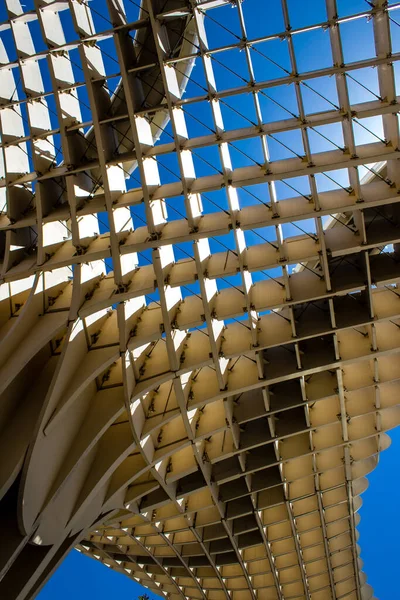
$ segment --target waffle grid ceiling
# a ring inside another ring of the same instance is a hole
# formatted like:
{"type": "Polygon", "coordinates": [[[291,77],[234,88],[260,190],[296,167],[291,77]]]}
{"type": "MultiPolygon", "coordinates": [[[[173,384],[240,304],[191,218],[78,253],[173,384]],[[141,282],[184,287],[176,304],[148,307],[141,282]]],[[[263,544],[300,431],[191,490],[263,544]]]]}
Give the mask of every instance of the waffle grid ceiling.
{"type": "Polygon", "coordinates": [[[2,524],[0,595],[11,600],[33,598],[72,546],[171,600],[368,600],[374,595],[362,570],[356,525],[367,475],[377,464],[379,452],[391,443],[385,431],[399,424],[400,323],[399,134],[396,83],[400,21],[400,2],[315,0],[300,12],[295,0],[124,0],[25,0],[5,0],[0,28],[0,170],[0,357],[0,517],[2,524]],[[359,47],[349,46],[349,36],[362,30],[359,47]]]}

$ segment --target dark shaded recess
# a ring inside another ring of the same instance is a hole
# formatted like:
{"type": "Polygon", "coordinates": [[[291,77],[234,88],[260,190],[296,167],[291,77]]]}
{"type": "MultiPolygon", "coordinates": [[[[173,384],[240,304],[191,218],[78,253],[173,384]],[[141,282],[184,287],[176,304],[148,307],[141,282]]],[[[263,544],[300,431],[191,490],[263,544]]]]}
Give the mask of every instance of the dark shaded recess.
{"type": "Polygon", "coordinates": [[[220,523],[215,523],[215,524],[203,527],[203,541],[206,542],[223,538],[225,538],[227,534],[224,526],[220,523]]]}
{"type": "Polygon", "coordinates": [[[247,453],[246,458],[246,465],[245,472],[254,471],[273,464],[277,461],[274,449],[273,444],[269,444],[252,449],[247,453]]]}
{"type": "Polygon", "coordinates": [[[194,492],[207,486],[206,482],[201,471],[197,469],[197,471],[186,476],[180,479],[178,485],[177,492],[177,496],[184,495],[194,492]]]}
{"type": "Polygon", "coordinates": [[[242,470],[237,456],[231,457],[217,463],[213,466],[213,479],[217,482],[225,481],[233,477],[236,479],[240,475],[259,470],[276,462],[276,457],[272,444],[268,444],[266,445],[260,446],[246,452],[245,458],[246,460],[244,472],[242,470]]]}
{"type": "Polygon", "coordinates": [[[245,496],[227,503],[226,517],[229,521],[229,519],[234,519],[238,517],[248,515],[253,513],[254,508],[250,496],[245,496]]]}
{"type": "MultiPolygon", "coordinates": [[[[107,553],[107,555],[116,560],[125,561],[133,560],[132,559],[133,557],[130,558],[129,555],[125,554],[122,550],[116,549],[115,546],[111,545],[104,545],[103,547],[102,545],[102,550],[107,553]]],[[[86,546],[86,543],[83,544],[86,546]]]]}
{"type": "Polygon", "coordinates": [[[233,520],[233,531],[234,535],[237,535],[255,530],[258,530],[257,522],[253,514],[249,515],[233,520]]]}
{"type": "Polygon", "coordinates": [[[276,413],[275,418],[276,432],[278,437],[286,436],[294,434],[304,430],[308,428],[307,421],[306,423],[304,408],[302,407],[298,407],[281,413],[276,413]]]}
{"type": "Polygon", "coordinates": [[[234,418],[239,424],[256,419],[266,414],[266,409],[261,390],[251,390],[239,395],[235,401],[234,412],[234,418]]]}
{"type": "MultiPolygon", "coordinates": [[[[35,215],[36,205],[36,200],[35,195],[30,189],[23,186],[16,185],[14,186],[9,186],[8,192],[7,215],[12,223],[13,223],[29,215],[35,215]]],[[[5,235],[4,231],[1,233],[5,235]]]]}
{"type": "Polygon", "coordinates": [[[132,561],[137,562],[146,566],[152,565],[156,565],[157,564],[154,559],[150,556],[149,555],[137,556],[132,555],[130,558],[128,554],[125,559],[124,558],[120,558],[121,555],[119,555],[115,554],[117,560],[124,560],[132,561]]]}
{"type": "Polygon", "coordinates": [[[233,550],[232,552],[217,554],[215,558],[215,562],[217,566],[222,566],[226,565],[237,564],[238,563],[238,559],[236,554],[233,550]]]}
{"type": "Polygon", "coordinates": [[[278,347],[271,348],[262,351],[262,356],[264,360],[264,376],[268,379],[273,379],[286,376],[291,374],[297,370],[297,364],[294,344],[285,344],[278,347]]]}
{"type": "Polygon", "coordinates": [[[274,466],[257,472],[252,475],[251,480],[251,491],[252,493],[271,488],[282,484],[282,480],[279,468],[278,466],[274,466]]]}
{"type": "MultiPolygon", "coordinates": [[[[21,534],[18,526],[16,509],[18,501],[18,491],[20,480],[20,475],[16,480],[5,495],[0,502],[0,519],[2,535],[2,540],[0,546],[0,573],[6,566],[8,561],[12,556],[24,542],[24,538],[21,534]]],[[[1,582],[0,585],[1,590],[1,582]]]]}
{"type": "Polygon", "coordinates": [[[278,466],[272,466],[252,473],[250,480],[250,491],[246,482],[245,476],[233,480],[220,486],[220,500],[224,502],[228,502],[253,493],[283,484],[278,466]]]}
{"type": "Polygon", "coordinates": [[[213,541],[210,544],[209,550],[210,554],[214,554],[227,552],[231,552],[232,550],[232,546],[231,542],[229,538],[223,538],[225,539],[221,539],[213,541]]]}
{"type": "Polygon", "coordinates": [[[394,203],[390,204],[386,204],[383,206],[367,208],[363,211],[367,238],[367,244],[379,246],[380,245],[385,245],[396,239],[400,238],[400,207],[398,203],[394,203]]]}
{"type": "Polygon", "coordinates": [[[158,488],[158,489],[154,491],[143,497],[142,501],[140,505],[140,511],[142,512],[150,508],[154,508],[162,505],[170,501],[168,494],[162,488],[158,488]]]}
{"type": "Polygon", "coordinates": [[[238,545],[239,549],[243,549],[262,544],[263,543],[263,539],[259,530],[255,531],[252,531],[238,536],[238,545]]]}
{"type": "Polygon", "coordinates": [[[245,450],[265,443],[272,440],[267,419],[265,417],[257,420],[249,422],[241,426],[240,445],[240,450],[245,450]]]}
{"type": "Polygon", "coordinates": [[[88,540],[85,539],[83,543],[84,546],[90,548],[94,549],[98,549],[97,547],[92,541],[88,540]]]}
{"type": "Polygon", "coordinates": [[[261,510],[272,507],[285,502],[285,499],[283,489],[283,485],[280,485],[261,492],[257,495],[257,509],[261,510]]]}
{"type": "Polygon", "coordinates": [[[381,254],[370,256],[370,262],[372,283],[378,285],[383,282],[400,277],[400,260],[395,256],[388,254],[381,254]]]}
{"type": "Polygon", "coordinates": [[[195,556],[204,554],[201,545],[196,541],[193,542],[190,542],[185,544],[179,545],[178,546],[180,549],[180,554],[181,556],[186,558],[190,556],[195,556]]]}
{"type": "Polygon", "coordinates": [[[212,470],[212,477],[214,481],[218,483],[222,480],[242,474],[241,468],[237,457],[233,456],[218,462],[213,465],[212,470]]]}
{"type": "Polygon", "coordinates": [[[270,403],[271,411],[278,411],[284,409],[288,409],[303,402],[303,401],[299,379],[295,379],[271,385],[269,389],[270,395],[270,403]]]}
{"type": "Polygon", "coordinates": [[[205,555],[200,555],[189,558],[188,564],[189,568],[201,567],[210,565],[210,563],[208,559],[205,555]]]}
{"type": "Polygon", "coordinates": [[[363,291],[356,293],[348,294],[344,296],[335,297],[333,301],[337,328],[345,328],[373,321],[370,316],[368,297],[367,291],[363,291]]]}
{"type": "Polygon", "coordinates": [[[356,288],[360,288],[364,286],[367,280],[365,258],[362,252],[355,254],[332,258],[328,258],[328,263],[331,282],[333,292],[338,292],[356,288]]]}
{"type": "Polygon", "coordinates": [[[318,301],[296,304],[293,308],[297,336],[302,337],[314,335],[328,331],[332,329],[328,299],[318,300],[318,301]]]}
{"type": "Polygon", "coordinates": [[[229,500],[233,500],[242,496],[246,496],[249,492],[245,481],[243,477],[239,479],[235,479],[226,483],[222,484],[219,489],[219,499],[223,502],[228,502],[229,500]]]}
{"type": "Polygon", "coordinates": [[[180,568],[174,567],[170,569],[170,576],[173,577],[186,577],[187,575],[187,570],[183,567],[180,568]]]}
{"type": "MultiPolygon", "coordinates": [[[[174,557],[166,557],[162,559],[163,568],[164,567],[172,567],[176,568],[178,567],[182,567],[182,563],[181,562],[178,558],[174,557]]],[[[143,562],[141,558],[139,562],[143,562]]]]}
{"type": "Polygon", "coordinates": [[[335,355],[333,334],[319,337],[306,340],[299,342],[299,348],[301,356],[301,362],[303,369],[309,369],[330,364],[336,361],[335,355]]]}

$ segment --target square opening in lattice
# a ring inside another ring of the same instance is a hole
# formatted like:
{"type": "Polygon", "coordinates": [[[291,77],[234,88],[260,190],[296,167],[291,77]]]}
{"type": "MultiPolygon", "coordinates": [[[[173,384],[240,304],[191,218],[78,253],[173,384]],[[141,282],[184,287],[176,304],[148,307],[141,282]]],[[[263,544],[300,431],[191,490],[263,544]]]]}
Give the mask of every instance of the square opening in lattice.
{"type": "Polygon", "coordinates": [[[187,260],[194,259],[194,250],[192,241],[184,241],[186,242],[173,243],[173,248],[176,261],[183,260],[187,260]]]}
{"type": "Polygon", "coordinates": [[[145,204],[143,200],[141,203],[130,206],[131,217],[133,221],[134,229],[136,229],[140,227],[147,226],[145,204]]]}
{"type": "Polygon", "coordinates": [[[350,63],[373,58],[376,54],[375,50],[374,37],[373,20],[370,20],[364,17],[359,19],[348,21],[340,24],[340,31],[343,53],[344,63],[350,63]]]}
{"type": "Polygon", "coordinates": [[[339,104],[336,81],[335,77],[323,76],[307,81],[305,80],[301,82],[301,91],[304,109],[305,113],[309,115],[314,113],[335,111],[339,109],[339,104]]]}
{"type": "Polygon", "coordinates": [[[192,283],[187,283],[183,285],[179,286],[181,287],[182,298],[186,298],[192,296],[201,296],[201,292],[200,285],[198,281],[196,281],[192,283]]]}
{"type": "Polygon", "coordinates": [[[215,132],[215,128],[211,105],[209,101],[198,101],[200,102],[191,103],[182,106],[185,117],[186,126],[189,138],[209,135],[215,132]]]}
{"type": "MultiPolygon", "coordinates": [[[[281,266],[278,266],[273,268],[252,271],[252,278],[254,283],[261,281],[272,281],[276,282],[277,289],[282,289],[283,275],[283,270],[281,266]]],[[[257,311],[259,315],[266,314],[270,312],[269,310],[260,310],[257,311]]]]}
{"type": "Polygon", "coordinates": [[[108,4],[107,0],[96,0],[95,6],[91,6],[90,9],[92,24],[90,28],[90,33],[93,34],[96,32],[101,32],[106,31],[112,28],[113,24],[110,18],[108,8],[108,4]]]}
{"type": "MultiPolygon", "coordinates": [[[[69,5],[65,10],[61,10],[57,13],[60,20],[64,39],[66,43],[78,40],[78,35],[76,31],[74,26],[73,19],[69,5]]],[[[58,44],[62,45],[63,41],[61,35],[57,40],[58,44]]]]}
{"type": "Polygon", "coordinates": [[[255,245],[268,243],[277,249],[278,247],[277,239],[277,235],[275,226],[271,226],[267,227],[261,227],[250,229],[244,231],[244,235],[247,247],[253,246],[255,245]]]}
{"type": "Polygon", "coordinates": [[[298,72],[301,73],[327,68],[332,66],[333,62],[329,32],[319,28],[318,29],[308,30],[292,36],[294,49],[296,55],[298,72]],[[318,48],[318,52],[312,51],[313,48],[318,48]]]}
{"type": "MultiPolygon", "coordinates": [[[[278,180],[274,182],[276,192],[276,196],[278,201],[283,200],[294,198],[303,197],[305,202],[309,203],[310,199],[310,184],[309,180],[307,176],[301,176],[299,177],[294,177],[287,179],[278,180]]],[[[303,209],[300,210],[303,212],[303,209]]]]}
{"type": "Polygon", "coordinates": [[[268,137],[268,144],[271,162],[289,159],[298,158],[302,159],[304,156],[304,148],[301,133],[298,129],[291,131],[287,131],[271,134],[268,137]]]}
{"type": "Polygon", "coordinates": [[[176,152],[165,154],[161,154],[156,157],[153,157],[157,164],[160,181],[161,184],[171,183],[175,182],[180,181],[182,177],[179,166],[176,152]]]}
{"type": "Polygon", "coordinates": [[[368,102],[379,101],[381,98],[379,87],[378,72],[376,68],[372,67],[367,67],[367,68],[351,70],[346,73],[346,78],[349,100],[351,105],[364,103],[368,102]]]}
{"type": "Polygon", "coordinates": [[[245,85],[248,83],[250,78],[245,53],[236,48],[228,50],[211,55],[212,59],[212,65],[218,90],[225,90],[245,85]]]}
{"type": "Polygon", "coordinates": [[[248,186],[244,186],[237,188],[238,195],[240,208],[251,206],[263,205],[269,207],[270,205],[270,196],[269,185],[266,183],[257,184],[248,186]]]}
{"type": "Polygon", "coordinates": [[[250,166],[262,166],[265,161],[260,137],[253,138],[231,142],[229,145],[230,154],[233,168],[236,168],[250,166]]]}
{"type": "Polygon", "coordinates": [[[343,131],[341,123],[330,123],[332,124],[322,125],[307,128],[308,135],[309,137],[310,149],[312,153],[316,153],[335,150],[343,150],[345,146],[343,136],[343,131]]]}
{"type": "Polygon", "coordinates": [[[263,123],[273,123],[277,121],[282,121],[290,119],[298,119],[299,114],[294,83],[288,85],[271,87],[260,91],[258,97],[260,104],[263,123]]]}
{"type": "Polygon", "coordinates": [[[178,62],[173,65],[177,79],[180,80],[182,79],[184,84],[186,84],[182,95],[185,100],[194,98],[201,97],[208,93],[208,84],[203,64],[200,58],[198,58],[194,61],[192,70],[188,70],[184,63],[178,62]]]}
{"type": "Polygon", "coordinates": [[[353,119],[353,128],[355,141],[357,145],[376,143],[382,142],[382,149],[385,145],[385,137],[383,127],[382,117],[380,116],[369,117],[362,119],[353,119]]]}
{"type": "Polygon", "coordinates": [[[309,218],[298,221],[294,221],[290,223],[282,223],[281,227],[284,239],[301,236],[307,235],[316,242],[317,232],[316,223],[314,218],[309,218]]]}
{"type": "Polygon", "coordinates": [[[221,188],[217,190],[208,191],[201,194],[201,199],[203,207],[203,213],[206,214],[213,213],[217,211],[229,211],[229,205],[226,188],[221,188]]]}
{"type": "Polygon", "coordinates": [[[268,2],[261,2],[258,0],[247,0],[242,5],[243,14],[246,25],[246,31],[249,39],[253,39],[263,37],[277,33],[285,32],[285,26],[283,17],[281,0],[268,0],[268,2]]]}
{"type": "Polygon", "coordinates": [[[288,42],[287,39],[278,39],[274,38],[252,44],[250,47],[251,51],[250,56],[252,61],[254,72],[256,82],[261,82],[280,79],[289,76],[291,72],[291,67],[288,42]]]}
{"type": "Polygon", "coordinates": [[[231,45],[238,42],[242,37],[242,33],[238,11],[234,5],[225,4],[212,10],[204,10],[204,25],[207,37],[208,45],[210,49],[231,45]]]}
{"type": "Polygon", "coordinates": [[[369,8],[365,0],[353,0],[350,2],[347,0],[336,0],[337,10],[338,16],[341,17],[368,12],[369,8]]]}
{"type": "Polygon", "coordinates": [[[236,252],[236,245],[235,241],[234,232],[231,230],[227,235],[213,236],[208,238],[210,249],[212,253],[221,252],[228,250],[232,250],[236,252]]]}
{"type": "Polygon", "coordinates": [[[220,101],[220,107],[224,124],[224,128],[228,130],[248,128],[257,125],[258,122],[253,95],[248,93],[244,94],[237,94],[222,98],[220,101]]]}
{"type": "Polygon", "coordinates": [[[167,213],[167,220],[169,221],[174,220],[178,220],[187,219],[186,212],[185,200],[183,196],[175,196],[173,197],[169,197],[165,199],[165,205],[167,213]]]}
{"type": "Polygon", "coordinates": [[[297,0],[287,0],[287,4],[289,13],[290,24],[293,29],[298,29],[317,24],[324,23],[327,19],[326,5],[325,0],[302,0],[301,5],[301,10],[297,0]]]}
{"type": "Polygon", "coordinates": [[[192,151],[192,156],[196,177],[202,177],[222,174],[222,168],[218,146],[214,145],[215,146],[199,147],[192,151]]]}
{"type": "Polygon", "coordinates": [[[347,169],[338,169],[334,170],[330,170],[325,172],[318,173],[314,176],[317,184],[317,188],[319,192],[335,189],[347,189],[350,187],[349,178],[349,174],[347,169]]]}

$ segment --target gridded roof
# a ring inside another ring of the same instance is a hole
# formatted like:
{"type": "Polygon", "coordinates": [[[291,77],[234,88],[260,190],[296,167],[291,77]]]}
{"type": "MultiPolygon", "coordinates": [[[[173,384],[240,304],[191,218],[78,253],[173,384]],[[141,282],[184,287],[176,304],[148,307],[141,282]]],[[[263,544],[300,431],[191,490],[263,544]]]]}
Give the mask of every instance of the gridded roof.
{"type": "Polygon", "coordinates": [[[374,596],[363,572],[356,526],[367,474],[376,466],[379,453],[391,443],[385,431],[400,423],[398,400],[400,388],[400,199],[398,99],[400,46],[400,2],[353,0],[124,0],[25,0],[5,0],[0,28],[0,341],[0,517],[1,521],[0,594],[11,600],[33,599],[72,546],[172,600],[369,600],[374,596]]]}

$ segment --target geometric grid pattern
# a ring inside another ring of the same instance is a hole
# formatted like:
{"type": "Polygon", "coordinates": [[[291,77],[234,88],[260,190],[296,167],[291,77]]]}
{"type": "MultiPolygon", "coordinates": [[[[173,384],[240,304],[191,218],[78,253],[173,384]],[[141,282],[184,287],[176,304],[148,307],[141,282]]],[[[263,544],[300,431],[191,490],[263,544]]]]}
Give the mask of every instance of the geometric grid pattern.
{"type": "Polygon", "coordinates": [[[279,0],[280,24],[268,20],[271,7],[256,0],[158,0],[50,1],[5,0],[7,12],[0,27],[1,241],[1,309],[0,482],[2,546],[0,553],[0,592],[12,599],[33,598],[72,546],[167,597],[215,600],[365,600],[373,597],[360,563],[356,525],[366,478],[390,440],[384,432],[400,423],[398,404],[400,355],[400,215],[399,138],[396,69],[400,56],[393,47],[400,24],[400,3],[380,1],[346,3],[327,0],[301,24],[292,24],[293,1],[279,0]],[[366,24],[372,41],[367,58],[348,60],[342,41],[342,31],[359,20],[366,24]],[[299,66],[298,39],[319,48],[321,33],[329,55],[328,63],[307,70],[299,66]],[[257,12],[265,32],[247,33],[250,15],[257,12]],[[283,101],[283,87],[293,95],[289,109],[283,101]],[[363,91],[362,101],[355,100],[354,88],[363,91]]]}

